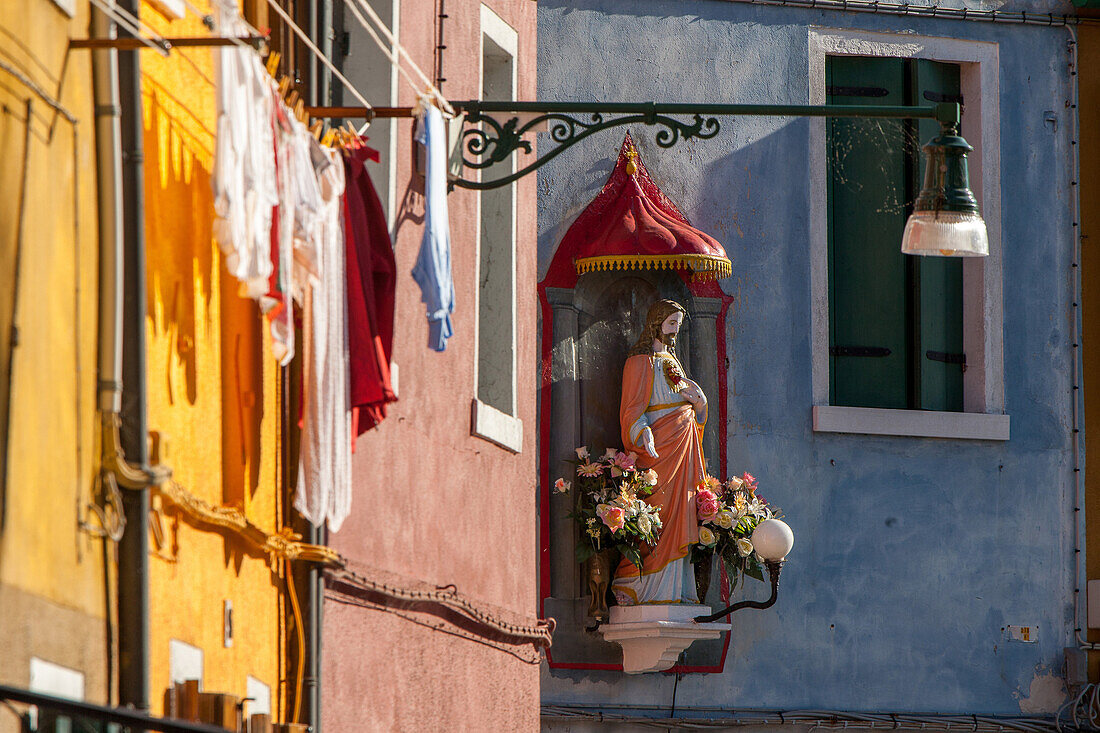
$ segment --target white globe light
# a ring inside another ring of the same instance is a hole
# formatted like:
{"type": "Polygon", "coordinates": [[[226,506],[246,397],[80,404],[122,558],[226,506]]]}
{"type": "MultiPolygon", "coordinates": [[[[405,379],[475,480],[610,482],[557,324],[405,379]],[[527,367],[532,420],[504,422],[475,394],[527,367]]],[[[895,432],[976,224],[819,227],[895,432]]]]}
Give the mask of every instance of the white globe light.
{"type": "Polygon", "coordinates": [[[794,537],[792,530],[785,522],[772,518],[760,522],[751,536],[751,541],[756,551],[764,560],[777,562],[783,560],[793,547],[794,537]]]}

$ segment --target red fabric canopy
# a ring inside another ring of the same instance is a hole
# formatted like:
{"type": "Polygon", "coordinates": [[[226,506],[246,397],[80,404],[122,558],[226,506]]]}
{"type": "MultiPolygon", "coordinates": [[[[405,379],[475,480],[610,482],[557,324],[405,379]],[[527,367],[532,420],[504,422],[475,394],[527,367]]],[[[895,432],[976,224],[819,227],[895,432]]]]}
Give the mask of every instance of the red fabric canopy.
{"type": "Polygon", "coordinates": [[[556,280],[554,270],[562,270],[567,263],[573,266],[576,274],[600,270],[656,268],[691,269],[698,277],[728,277],[731,273],[731,264],[721,244],[712,237],[691,226],[683,215],[651,179],[628,133],[624,140],[616,165],[603,189],[569,228],[554,258],[547,280],[556,280]]]}

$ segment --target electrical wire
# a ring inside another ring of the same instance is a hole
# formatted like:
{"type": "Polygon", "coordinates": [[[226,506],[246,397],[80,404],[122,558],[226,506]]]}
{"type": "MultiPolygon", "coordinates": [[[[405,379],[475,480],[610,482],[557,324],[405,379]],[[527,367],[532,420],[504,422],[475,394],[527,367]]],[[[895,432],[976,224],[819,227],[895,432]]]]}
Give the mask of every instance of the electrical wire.
{"type": "Polygon", "coordinates": [[[827,710],[741,710],[711,707],[681,707],[676,710],[682,717],[671,718],[668,708],[639,705],[602,706],[579,704],[544,704],[541,708],[542,721],[589,721],[641,727],[683,730],[717,730],[742,727],[809,726],[813,728],[836,729],[955,731],[973,733],[1043,733],[1060,730],[1054,717],[1042,717],[975,715],[945,715],[929,713],[867,713],[827,710]]]}
{"type": "Polygon", "coordinates": [[[266,0],[268,4],[284,21],[307,47],[341,82],[368,110],[372,106],[355,87],[320,50],[307,35],[279,5],[277,0],[266,0]]]}
{"type": "Polygon", "coordinates": [[[366,591],[398,601],[436,604],[458,613],[481,626],[487,631],[532,644],[536,647],[550,648],[555,623],[553,619],[537,619],[535,624],[515,624],[501,618],[494,612],[482,608],[461,596],[454,585],[439,587],[433,590],[419,590],[404,588],[367,578],[343,567],[326,572],[326,581],[342,592],[348,592],[352,595],[357,595],[356,591],[366,591]]]}
{"type": "Polygon", "coordinates": [[[1083,352],[1081,348],[1081,299],[1082,295],[1081,272],[1081,246],[1080,169],[1078,87],[1078,47],[1076,29],[1067,25],[1070,36],[1069,42],[1071,89],[1072,98],[1066,101],[1072,125],[1070,137],[1072,150],[1071,161],[1071,194],[1073,237],[1073,247],[1071,264],[1073,289],[1072,337],[1071,344],[1072,376],[1071,394],[1072,414],[1072,466],[1074,486],[1074,552],[1073,602],[1074,638],[1079,649],[1094,650],[1100,647],[1084,638],[1082,620],[1084,566],[1082,562],[1083,549],[1081,545],[1085,518],[1085,500],[1081,462],[1081,433],[1080,416],[1082,411],[1083,393],[1081,382],[1083,352]]]}
{"type": "Polygon", "coordinates": [[[942,7],[937,5],[922,5],[874,0],[725,0],[729,2],[820,10],[829,10],[943,19],[1055,27],[1098,24],[1100,20],[1072,15],[1022,11],[978,10],[942,7]]]}
{"type": "Polygon", "coordinates": [[[288,593],[291,603],[295,624],[298,643],[298,653],[293,710],[291,718],[295,723],[300,722],[301,701],[304,676],[305,642],[302,615],[298,599],[297,590],[295,585],[290,562],[284,560],[284,569],[288,593]]]}

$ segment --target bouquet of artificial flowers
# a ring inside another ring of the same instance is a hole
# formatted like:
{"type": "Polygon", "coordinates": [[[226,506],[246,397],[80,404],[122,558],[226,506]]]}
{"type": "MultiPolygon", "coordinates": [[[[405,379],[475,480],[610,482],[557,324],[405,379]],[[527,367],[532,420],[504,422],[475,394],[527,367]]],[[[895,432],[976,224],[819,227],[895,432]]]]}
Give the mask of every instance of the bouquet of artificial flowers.
{"type": "Polygon", "coordinates": [[[757,480],[747,472],[740,477],[734,477],[723,483],[712,477],[706,477],[697,485],[696,498],[697,515],[700,522],[699,541],[692,549],[692,562],[706,562],[709,568],[710,555],[717,554],[725,565],[731,592],[743,575],[763,581],[763,564],[750,539],[754,530],[762,520],[782,516],[770,507],[764,498],[756,494],[757,480]]]}
{"type": "Polygon", "coordinates": [[[593,459],[586,447],[576,448],[577,458],[568,461],[576,466],[576,477],[573,483],[560,477],[554,484],[554,490],[560,493],[569,492],[575,485],[577,498],[573,516],[581,527],[581,537],[577,546],[577,560],[582,563],[601,550],[614,548],[637,566],[641,566],[640,548],[642,543],[656,545],[662,527],[658,508],[650,505],[641,498],[652,493],[657,482],[657,474],[654,470],[638,471],[635,465],[636,455],[612,448],[607,450],[601,457],[593,459]]]}

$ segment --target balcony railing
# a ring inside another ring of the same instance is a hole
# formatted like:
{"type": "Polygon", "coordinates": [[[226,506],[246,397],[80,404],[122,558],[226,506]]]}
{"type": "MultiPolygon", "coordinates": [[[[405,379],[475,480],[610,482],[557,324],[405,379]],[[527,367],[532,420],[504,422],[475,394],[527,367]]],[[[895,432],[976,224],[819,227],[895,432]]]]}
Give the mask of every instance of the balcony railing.
{"type": "Polygon", "coordinates": [[[147,732],[174,733],[227,733],[225,728],[211,725],[150,716],[131,709],[108,707],[46,695],[0,684],[0,707],[7,707],[8,711],[0,710],[0,715],[12,714],[19,715],[22,733],[141,733],[147,732]]]}

